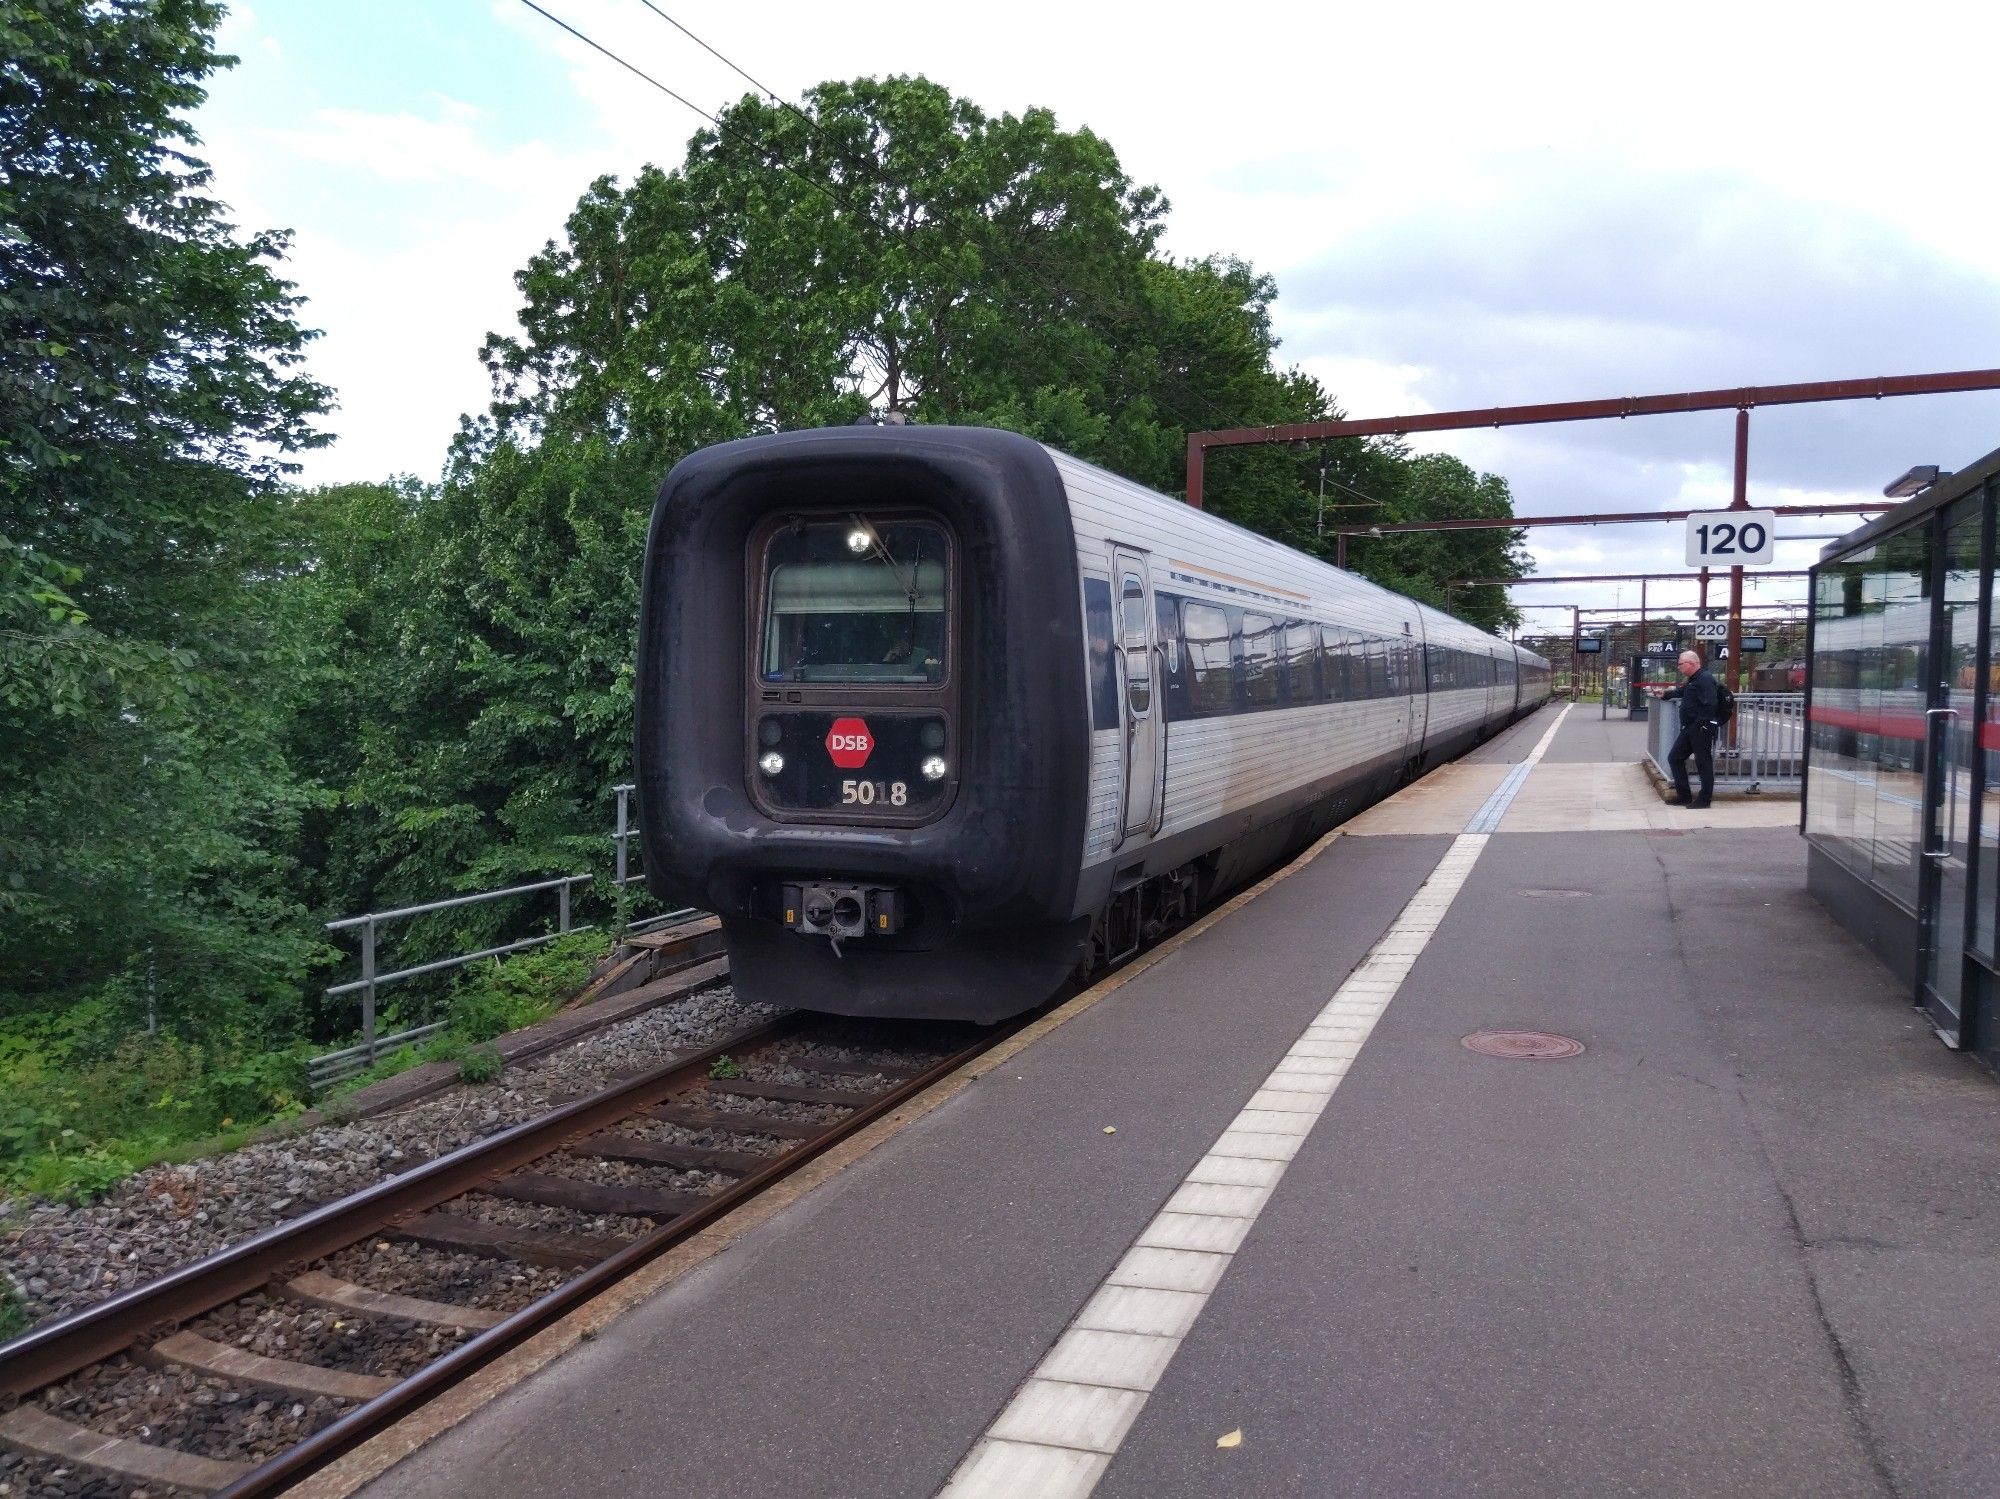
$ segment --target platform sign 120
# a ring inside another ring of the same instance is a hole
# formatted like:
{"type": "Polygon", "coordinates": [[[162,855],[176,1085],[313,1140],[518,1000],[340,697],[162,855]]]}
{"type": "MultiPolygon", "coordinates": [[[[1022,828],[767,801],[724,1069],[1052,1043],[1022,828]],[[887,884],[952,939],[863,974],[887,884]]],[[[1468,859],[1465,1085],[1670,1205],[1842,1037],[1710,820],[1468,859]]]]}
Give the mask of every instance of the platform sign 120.
{"type": "Polygon", "coordinates": [[[1697,513],[1687,517],[1686,562],[1690,567],[1748,566],[1768,565],[1774,560],[1775,518],[1774,512],[1748,509],[1697,513]]]}

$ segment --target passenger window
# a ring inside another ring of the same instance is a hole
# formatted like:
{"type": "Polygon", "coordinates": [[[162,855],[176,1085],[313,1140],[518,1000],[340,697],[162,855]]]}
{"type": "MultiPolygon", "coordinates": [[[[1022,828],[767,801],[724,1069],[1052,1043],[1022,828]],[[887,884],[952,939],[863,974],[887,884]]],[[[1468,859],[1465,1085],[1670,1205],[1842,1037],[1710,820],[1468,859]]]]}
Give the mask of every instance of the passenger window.
{"type": "Polygon", "coordinates": [[[1183,636],[1192,679],[1190,705],[1195,716],[1216,716],[1234,712],[1235,703],[1229,621],[1221,608],[1188,601],[1182,611],[1183,636]]]}
{"type": "Polygon", "coordinates": [[[1243,619],[1244,676],[1247,703],[1251,709],[1274,706],[1278,699],[1277,648],[1277,630],[1272,620],[1264,615],[1245,613],[1243,619]]]}
{"type": "Polygon", "coordinates": [[[1285,634],[1286,699],[1294,705],[1319,701],[1320,696],[1318,651],[1315,626],[1308,622],[1294,621],[1287,626],[1285,634]]]}
{"type": "Polygon", "coordinates": [[[1109,580],[1099,577],[1085,577],[1083,583],[1087,652],[1092,724],[1094,730],[1114,729],[1118,726],[1117,684],[1113,653],[1113,615],[1109,580]]]}

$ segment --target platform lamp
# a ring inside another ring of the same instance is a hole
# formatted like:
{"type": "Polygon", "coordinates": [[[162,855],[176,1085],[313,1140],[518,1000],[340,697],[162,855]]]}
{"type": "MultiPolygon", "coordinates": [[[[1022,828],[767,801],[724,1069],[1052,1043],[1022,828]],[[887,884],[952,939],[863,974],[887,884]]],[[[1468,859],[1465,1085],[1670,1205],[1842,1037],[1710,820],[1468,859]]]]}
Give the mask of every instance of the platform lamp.
{"type": "Polygon", "coordinates": [[[1912,467],[1885,487],[1882,492],[1887,498],[1904,499],[1914,497],[1931,487],[1944,477],[1949,477],[1950,471],[1941,470],[1938,465],[1918,465],[1912,467]]]}

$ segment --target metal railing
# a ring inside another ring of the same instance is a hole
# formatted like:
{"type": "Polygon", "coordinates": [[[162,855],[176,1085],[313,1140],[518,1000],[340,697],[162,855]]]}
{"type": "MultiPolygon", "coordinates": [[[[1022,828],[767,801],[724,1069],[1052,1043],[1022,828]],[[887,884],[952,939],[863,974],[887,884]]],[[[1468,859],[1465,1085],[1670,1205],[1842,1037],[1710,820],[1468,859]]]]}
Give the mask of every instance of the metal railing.
{"type": "MultiPolygon", "coordinates": [[[[382,1035],[377,1033],[377,993],[384,985],[537,947],[573,932],[594,930],[594,925],[573,925],[571,887],[592,882],[592,875],[578,874],[340,919],[325,925],[330,934],[360,929],[360,977],[325,989],[328,998],[361,993],[361,1042],[312,1058],[308,1064],[308,1079],[315,1091],[367,1069],[382,1057],[443,1030],[448,1022],[441,1020],[382,1035]],[[557,929],[496,946],[428,961],[385,973],[377,972],[377,931],[382,924],[448,909],[550,891],[557,891],[557,929]]],[[[617,917],[614,934],[620,938],[676,922],[698,914],[690,906],[630,921],[626,890],[645,881],[643,873],[634,872],[631,843],[639,834],[632,817],[634,784],[617,785],[613,883],[617,917]]]]}
{"type": "Polygon", "coordinates": [[[327,998],[358,992],[362,995],[362,1042],[309,1060],[308,1080],[316,1090],[372,1066],[381,1056],[443,1030],[447,1022],[442,1020],[385,1035],[376,1034],[378,989],[394,982],[540,946],[573,932],[593,929],[573,926],[571,916],[571,887],[589,883],[591,876],[580,874],[360,915],[326,923],[328,933],[360,929],[360,978],[328,987],[324,992],[327,998]],[[383,973],[377,972],[377,932],[381,925],[439,911],[552,890],[558,893],[557,930],[470,952],[453,955],[383,973]]]}
{"type": "MultiPolygon", "coordinates": [[[[615,847],[614,889],[621,893],[632,885],[644,883],[644,872],[631,872],[630,840],[638,836],[638,830],[631,823],[630,814],[635,785],[627,783],[616,786],[616,830],[610,835],[615,847]]],[[[693,907],[684,907],[635,921],[624,921],[620,928],[621,936],[642,932],[696,915],[693,907]]]]}
{"type": "MultiPolygon", "coordinates": [[[[1717,787],[1780,792],[1797,791],[1802,785],[1804,750],[1804,693],[1736,693],[1736,713],[1713,749],[1717,787]]],[[[1667,757],[1680,730],[1680,700],[1654,701],[1649,717],[1648,753],[1663,774],[1672,776],[1667,757]]]]}

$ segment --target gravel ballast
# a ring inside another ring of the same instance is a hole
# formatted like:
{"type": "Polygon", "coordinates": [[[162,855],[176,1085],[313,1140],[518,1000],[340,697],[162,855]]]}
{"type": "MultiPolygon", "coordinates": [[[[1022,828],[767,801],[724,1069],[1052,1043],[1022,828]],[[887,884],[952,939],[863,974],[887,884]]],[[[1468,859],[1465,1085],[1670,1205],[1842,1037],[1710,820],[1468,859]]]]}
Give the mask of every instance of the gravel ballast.
{"type": "Polygon", "coordinates": [[[597,1092],[615,1076],[658,1065],[781,1012],[737,1001],[726,985],[683,997],[591,1034],[483,1085],[462,1085],[404,1109],[367,1120],[323,1124],[288,1138],[259,1141],[229,1153],[181,1165],[154,1167],[122,1182],[96,1203],[80,1207],[35,1200],[14,1204],[0,1220],[0,1272],[31,1319],[38,1320],[75,1310],[183,1265],[277,1224],[306,1206],[329,1201],[544,1112],[558,1102],[597,1092]]]}
{"type": "Polygon", "coordinates": [[[0,1449],[0,1499],[195,1499],[193,1491],[155,1484],[135,1485],[77,1466],[0,1449]]]}
{"type": "Polygon", "coordinates": [[[383,1375],[408,1375],[443,1356],[468,1336],[461,1330],[328,1309],[259,1294],[226,1305],[190,1324],[188,1330],[216,1342],[238,1347],[259,1355],[348,1372],[383,1375]]]}
{"type": "Polygon", "coordinates": [[[440,1206],[437,1212],[511,1228],[606,1239],[633,1239],[651,1231],[656,1225],[652,1218],[609,1213],[599,1214],[472,1193],[440,1206]]]}
{"type": "Polygon", "coordinates": [[[369,1289],[452,1305],[512,1313],[560,1286],[569,1276],[559,1270],[388,1240],[373,1240],[330,1256],[322,1265],[327,1273],[369,1289]]]}
{"type": "Polygon", "coordinates": [[[245,1387],[175,1368],[151,1368],[121,1355],[77,1374],[34,1397],[50,1413],[91,1430],[224,1460],[261,1461],[295,1444],[348,1409],[348,1403],[325,1397],[289,1396],[245,1387]]]}

